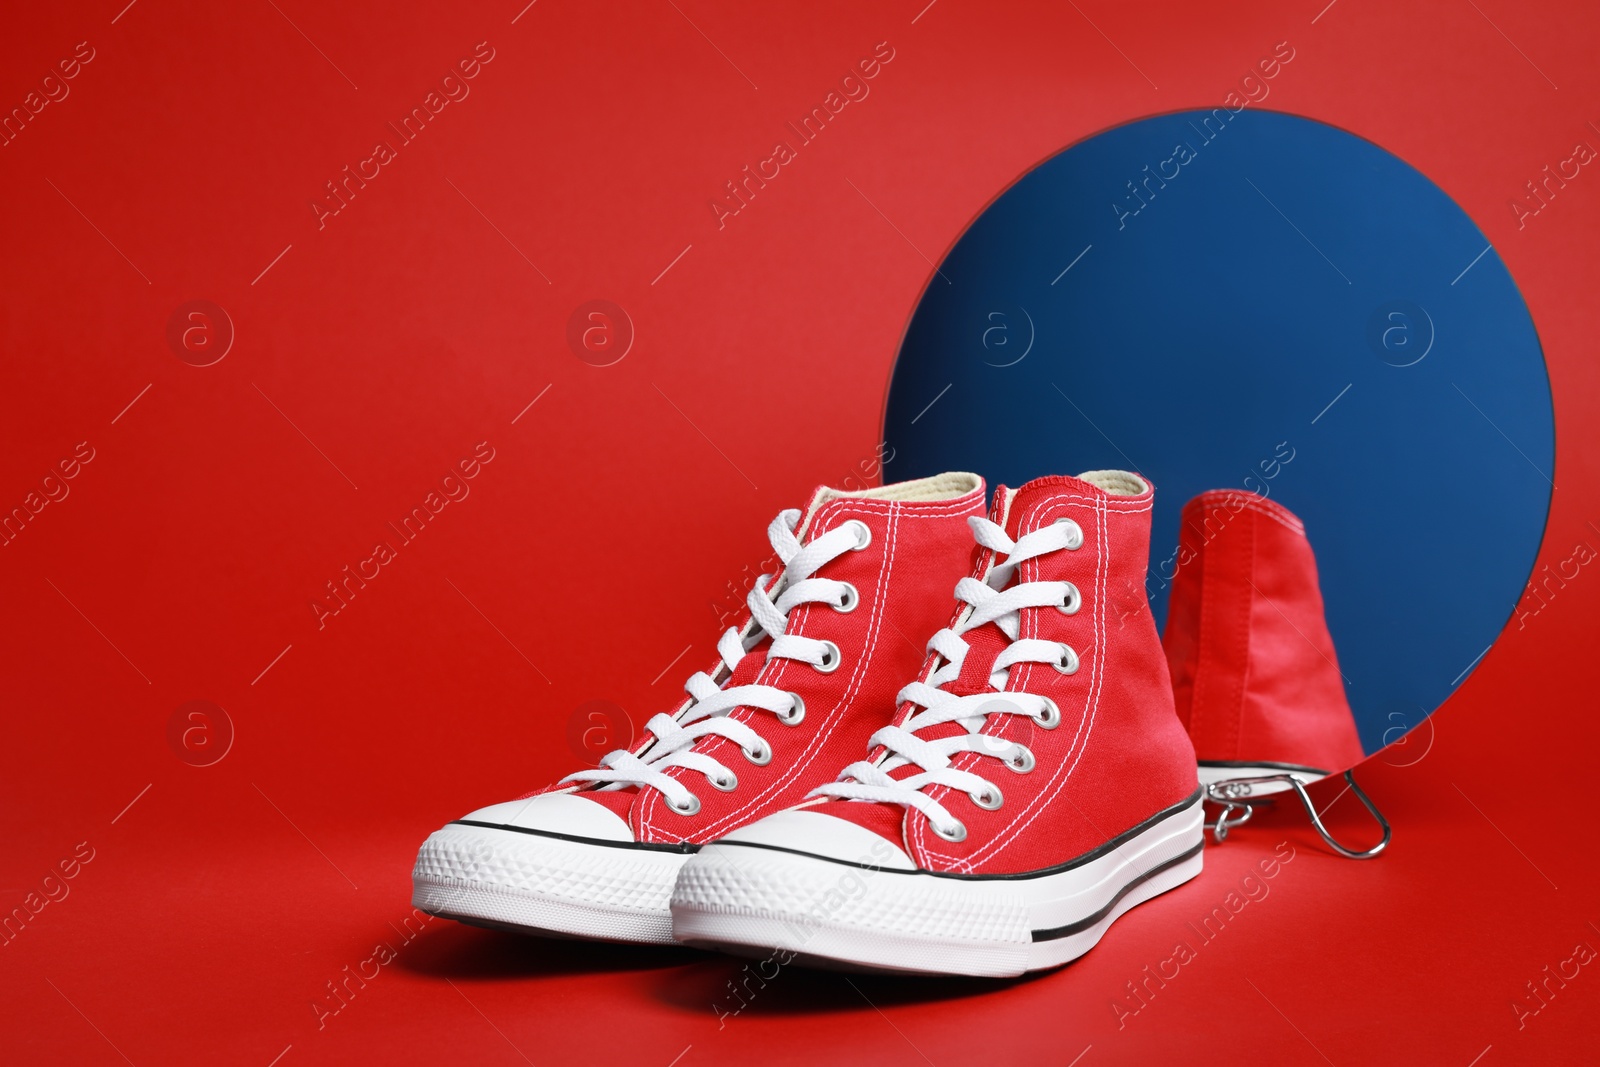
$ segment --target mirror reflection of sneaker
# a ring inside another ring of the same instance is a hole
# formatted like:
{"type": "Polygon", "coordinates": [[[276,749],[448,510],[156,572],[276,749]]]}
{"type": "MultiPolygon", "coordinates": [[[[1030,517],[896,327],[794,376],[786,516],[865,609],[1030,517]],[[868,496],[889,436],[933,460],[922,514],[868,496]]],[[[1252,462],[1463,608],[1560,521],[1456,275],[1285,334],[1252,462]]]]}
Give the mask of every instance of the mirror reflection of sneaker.
{"type": "Polygon", "coordinates": [[[997,492],[989,519],[970,520],[979,545],[973,574],[956,585],[956,615],[928,641],[935,654],[899,696],[899,713],[833,782],[814,790],[814,801],[753,823],[704,848],[684,865],[673,899],[674,935],[688,943],[747,955],[782,949],[815,966],[1000,977],[1058,966],[1090,950],[1123,912],[1198,875],[1203,864],[1203,814],[1192,745],[1175,715],[1167,669],[1146,600],[1121,605],[1115,591],[1144,583],[1154,491],[1143,478],[1121,471],[1093,471],[1076,478],[1048,477],[997,492]]]}
{"type": "MultiPolygon", "coordinates": [[[[952,473],[854,492],[817,488],[805,510],[784,510],[767,529],[782,571],[758,580],[739,624],[721,635],[715,660],[688,680],[686,701],[647,722],[640,742],[537,792],[474,811],[433,833],[422,846],[413,871],[415,907],[470,924],[561,936],[671,945],[670,895],[679,869],[701,844],[800,800],[865,748],[869,736],[890,719],[895,691],[920,665],[924,651],[906,635],[926,635],[948,618],[948,584],[969,568],[972,541],[965,520],[983,514],[986,490],[976,474],[952,473]]],[[[647,584],[652,558],[627,561],[647,584]]]]}
{"type": "MultiPolygon", "coordinates": [[[[1190,500],[1181,512],[1179,549],[1163,642],[1172,678],[1177,713],[1195,745],[1201,782],[1209,799],[1225,808],[1214,825],[1218,841],[1251,816],[1254,801],[1294,790],[1325,840],[1343,854],[1364,859],[1381,851],[1389,838],[1365,853],[1347,849],[1328,835],[1303,786],[1352,767],[1365,758],[1325,618],[1315,559],[1302,521],[1281,505],[1244,490],[1211,490],[1190,500]]],[[[1377,810],[1347,774],[1350,787],[1381,823],[1377,810]]]]}

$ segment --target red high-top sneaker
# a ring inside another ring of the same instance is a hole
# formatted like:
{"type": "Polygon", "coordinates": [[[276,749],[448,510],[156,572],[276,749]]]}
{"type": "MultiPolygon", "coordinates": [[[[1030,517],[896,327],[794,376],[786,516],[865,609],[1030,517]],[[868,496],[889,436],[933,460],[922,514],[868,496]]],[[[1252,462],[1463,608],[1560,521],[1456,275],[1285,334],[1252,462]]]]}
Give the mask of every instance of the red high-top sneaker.
{"type": "Polygon", "coordinates": [[[749,614],[718,641],[719,661],[687,681],[687,702],[650,720],[638,746],[608,754],[596,770],[578,772],[535,794],[475,811],[428,837],[414,866],[414,906],[469,923],[560,935],[672,944],[669,900],[678,870],[701,844],[799,801],[865,748],[871,734],[889,720],[896,688],[917,669],[923,654],[903,634],[928,633],[948,616],[947,584],[968,566],[970,547],[966,518],[983,514],[986,489],[977,475],[953,473],[857,492],[818,488],[806,509],[781,512],[767,531],[783,571],[760,579],[747,599],[749,614]]]}
{"type": "MultiPolygon", "coordinates": [[[[1225,780],[1281,776],[1309,782],[1353,766],[1364,758],[1325,619],[1315,560],[1301,521],[1284,507],[1246,491],[1214,490],[1195,497],[1183,508],[1177,561],[1164,640],[1178,713],[1196,748],[1201,782],[1208,785],[1225,780]]],[[[1291,788],[1289,781],[1258,782],[1247,792],[1259,796],[1291,788]]]]}
{"type": "Polygon", "coordinates": [[[935,634],[920,679],[902,689],[895,723],[875,733],[870,759],[852,764],[811,803],[771,815],[700,850],[681,871],[672,902],[675,936],[686,942],[746,954],[779,948],[818,965],[1004,977],[1059,965],[1084,953],[1129,908],[1193,877],[1202,869],[1202,812],[1192,745],[1175,715],[1166,665],[1143,591],[1153,490],[1140,476],[1098,470],[1075,478],[1049,477],[997,493],[990,520],[969,520],[980,546],[972,574],[955,587],[960,606],[951,625],[935,634]]]}

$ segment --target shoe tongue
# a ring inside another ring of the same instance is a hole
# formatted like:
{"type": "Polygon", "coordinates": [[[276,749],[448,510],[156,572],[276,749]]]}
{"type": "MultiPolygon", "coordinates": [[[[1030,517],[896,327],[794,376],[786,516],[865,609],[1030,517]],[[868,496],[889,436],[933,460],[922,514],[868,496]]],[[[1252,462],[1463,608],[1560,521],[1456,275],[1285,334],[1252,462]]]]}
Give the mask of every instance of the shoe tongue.
{"type": "MultiPolygon", "coordinates": [[[[1044,505],[1054,498],[1068,496],[1092,499],[1116,495],[1137,495],[1149,490],[1148,483],[1138,476],[1124,471],[1099,470],[1086,472],[1077,477],[1054,475],[1034,479],[1015,489],[997,486],[989,518],[1016,540],[1046,524],[1044,505]]],[[[1011,641],[995,623],[988,623],[962,634],[969,647],[959,676],[944,686],[945,692],[965,696],[989,691],[993,662],[1011,641]]]]}
{"type": "MultiPolygon", "coordinates": [[[[1148,483],[1138,475],[1116,470],[1094,470],[1075,477],[1056,475],[1036,478],[1013,490],[1003,486],[997,489],[990,519],[1003,527],[1014,541],[1054,521],[1044,517],[1051,512],[1045,505],[1064,497],[1093,500],[1116,496],[1137,496],[1150,490],[1148,483]]],[[[969,650],[959,677],[945,686],[946,691],[959,695],[971,695],[988,691],[993,661],[1011,643],[996,624],[988,623],[964,634],[969,650]]],[[[1051,565],[1045,556],[1041,578],[1048,580],[1063,577],[1051,572],[1051,565]]]]}
{"type": "MultiPolygon", "coordinates": [[[[957,695],[966,696],[988,691],[993,661],[1009,645],[1009,638],[992,622],[965,632],[962,636],[969,648],[959,676],[943,686],[944,691],[957,695]]],[[[1001,486],[996,487],[988,520],[1005,529],[1014,540],[1018,535],[1015,528],[1017,510],[1015,503],[1022,490],[1001,486]]],[[[929,739],[953,735],[963,729],[958,723],[948,723],[924,731],[922,735],[929,739]]],[[[983,575],[1000,559],[998,553],[987,553],[983,575]]]]}
{"type": "MultiPolygon", "coordinates": [[[[1149,490],[1148,482],[1138,476],[1122,471],[1089,471],[1078,477],[1054,475],[1034,479],[1015,489],[997,485],[988,518],[1015,540],[1043,525],[1040,505],[1050,497],[1068,494],[1092,498],[1113,495],[1138,495],[1149,490]]],[[[990,678],[994,661],[1011,641],[994,622],[963,633],[969,649],[959,676],[942,687],[943,691],[963,697],[991,691],[990,678]]],[[[823,808],[828,813],[846,819],[871,830],[902,847],[910,847],[902,840],[905,809],[896,803],[855,801],[830,803],[823,808]]],[[[956,736],[966,731],[960,722],[948,722],[917,731],[920,738],[931,741],[956,736]]],[[[920,773],[922,768],[910,763],[889,772],[890,778],[901,779],[920,773]]],[[[998,556],[985,564],[985,574],[998,556]]]]}

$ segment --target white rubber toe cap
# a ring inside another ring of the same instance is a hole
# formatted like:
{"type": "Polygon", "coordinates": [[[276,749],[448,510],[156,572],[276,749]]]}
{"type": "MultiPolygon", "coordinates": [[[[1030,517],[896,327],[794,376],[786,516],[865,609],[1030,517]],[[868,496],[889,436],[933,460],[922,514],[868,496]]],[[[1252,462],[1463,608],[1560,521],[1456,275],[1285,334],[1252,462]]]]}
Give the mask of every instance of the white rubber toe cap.
{"type": "Polygon", "coordinates": [[[608,808],[589,799],[570,794],[539,794],[525,799],[492,805],[463,816],[462,822],[481,823],[574,836],[602,841],[632,842],[636,839],[626,821],[608,808]]]}
{"type": "Polygon", "coordinates": [[[790,809],[773,814],[737,830],[720,839],[719,844],[747,844],[797,851],[832,860],[890,870],[917,870],[916,865],[903,850],[882,836],[853,822],[809,809],[790,809]]]}

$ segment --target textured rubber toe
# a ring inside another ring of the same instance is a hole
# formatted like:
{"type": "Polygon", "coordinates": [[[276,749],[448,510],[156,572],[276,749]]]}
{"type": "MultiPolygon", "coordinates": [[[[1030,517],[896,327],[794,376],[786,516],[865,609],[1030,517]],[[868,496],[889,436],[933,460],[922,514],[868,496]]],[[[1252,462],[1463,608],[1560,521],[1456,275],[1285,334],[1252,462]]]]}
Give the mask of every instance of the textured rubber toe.
{"type": "Polygon", "coordinates": [[[483,825],[464,822],[453,823],[432,834],[421,848],[413,872],[413,905],[427,912],[472,924],[516,929],[527,933],[656,944],[672,944],[670,900],[677,873],[691,852],[624,842],[582,838],[504,825],[483,825]]]}

